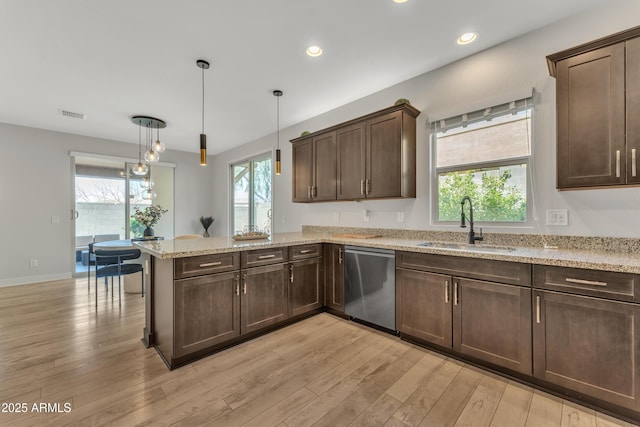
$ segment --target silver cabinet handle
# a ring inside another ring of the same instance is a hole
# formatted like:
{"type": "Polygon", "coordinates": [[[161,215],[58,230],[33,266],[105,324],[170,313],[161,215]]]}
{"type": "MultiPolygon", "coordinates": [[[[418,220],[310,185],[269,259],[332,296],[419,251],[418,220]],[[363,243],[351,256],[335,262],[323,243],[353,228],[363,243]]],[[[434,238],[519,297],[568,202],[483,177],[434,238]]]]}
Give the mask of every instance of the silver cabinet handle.
{"type": "Polygon", "coordinates": [[[260,260],[274,258],[275,256],[275,254],[271,254],[267,255],[262,255],[258,256],[259,261],[260,260]]]}
{"type": "Polygon", "coordinates": [[[620,150],[616,150],[616,177],[619,178],[620,176],[620,150]]]}
{"type": "Polygon", "coordinates": [[[566,278],[565,281],[571,283],[586,285],[599,286],[604,287],[609,286],[607,282],[596,281],[584,280],[582,279],[566,278]]]}
{"type": "Polygon", "coordinates": [[[294,269],[293,265],[290,265],[290,282],[292,283],[294,282],[294,278],[293,269],[294,269]]]}
{"type": "Polygon", "coordinates": [[[445,303],[448,304],[449,302],[449,297],[450,287],[448,279],[446,282],[445,280],[445,303]]]}
{"type": "Polygon", "coordinates": [[[300,254],[305,254],[313,252],[313,250],[309,249],[307,250],[302,250],[301,249],[300,254]]]}
{"type": "Polygon", "coordinates": [[[200,268],[204,268],[209,267],[221,265],[222,263],[220,260],[219,262],[215,262],[205,263],[199,265],[200,268]]]}
{"type": "Polygon", "coordinates": [[[338,263],[341,264],[343,263],[343,250],[341,246],[339,249],[339,254],[338,263]]]}
{"type": "Polygon", "coordinates": [[[365,194],[365,181],[363,180],[361,180],[360,191],[361,195],[364,196],[365,194]]]}
{"type": "Polygon", "coordinates": [[[456,282],[454,282],[454,290],[453,301],[455,306],[457,306],[459,302],[458,297],[458,283],[456,282]]]}
{"type": "Polygon", "coordinates": [[[536,296],[536,323],[539,324],[541,323],[541,308],[540,304],[541,302],[541,298],[540,296],[536,296]]]}
{"type": "Polygon", "coordinates": [[[237,274],[235,278],[236,284],[235,292],[238,297],[240,294],[240,278],[237,274]]]}
{"type": "Polygon", "coordinates": [[[243,294],[247,295],[247,275],[246,272],[243,276],[243,294]]]}
{"type": "Polygon", "coordinates": [[[631,150],[632,158],[632,165],[631,163],[632,169],[632,177],[636,177],[637,175],[637,167],[636,154],[636,150],[635,148],[631,150]]]}

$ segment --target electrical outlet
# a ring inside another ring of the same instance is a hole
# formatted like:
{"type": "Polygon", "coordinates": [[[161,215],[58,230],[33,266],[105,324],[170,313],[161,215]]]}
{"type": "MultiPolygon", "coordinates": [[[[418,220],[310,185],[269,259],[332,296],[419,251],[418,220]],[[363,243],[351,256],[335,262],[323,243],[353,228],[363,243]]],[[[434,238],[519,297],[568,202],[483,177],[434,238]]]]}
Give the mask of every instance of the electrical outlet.
{"type": "Polygon", "coordinates": [[[398,211],[397,214],[397,222],[404,222],[405,218],[404,212],[400,211],[398,211]]]}
{"type": "Polygon", "coordinates": [[[30,259],[29,262],[29,266],[33,268],[34,267],[38,267],[38,259],[30,259]]]}
{"type": "Polygon", "coordinates": [[[369,222],[370,218],[370,213],[367,209],[363,209],[363,221],[368,222],[369,222]]]}
{"type": "Polygon", "coordinates": [[[551,210],[546,210],[546,225],[557,226],[564,226],[568,225],[568,211],[565,209],[555,209],[551,210]]]}

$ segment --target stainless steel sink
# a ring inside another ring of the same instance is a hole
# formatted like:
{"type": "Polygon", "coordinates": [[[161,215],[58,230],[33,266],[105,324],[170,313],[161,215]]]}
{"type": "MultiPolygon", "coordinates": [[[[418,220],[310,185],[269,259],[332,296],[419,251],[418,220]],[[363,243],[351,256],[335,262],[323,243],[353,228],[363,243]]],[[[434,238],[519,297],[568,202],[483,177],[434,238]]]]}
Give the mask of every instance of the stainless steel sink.
{"type": "Polygon", "coordinates": [[[478,244],[470,245],[472,244],[449,242],[424,242],[417,245],[418,246],[427,247],[431,247],[437,249],[464,250],[462,251],[490,252],[501,253],[507,253],[515,251],[515,247],[478,244]]]}

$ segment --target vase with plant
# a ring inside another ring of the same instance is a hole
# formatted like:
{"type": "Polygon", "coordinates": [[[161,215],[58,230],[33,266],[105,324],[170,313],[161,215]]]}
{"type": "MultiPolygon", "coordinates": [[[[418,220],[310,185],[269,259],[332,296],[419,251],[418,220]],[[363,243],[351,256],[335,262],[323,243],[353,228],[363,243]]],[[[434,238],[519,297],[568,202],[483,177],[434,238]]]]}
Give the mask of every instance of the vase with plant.
{"type": "Polygon", "coordinates": [[[132,216],[135,220],[142,224],[146,227],[143,233],[143,237],[151,237],[154,235],[153,226],[156,225],[161,218],[164,213],[168,212],[168,210],[163,208],[159,205],[151,205],[141,210],[137,207],[134,207],[135,212],[132,216]]]}
{"type": "Polygon", "coordinates": [[[212,217],[208,217],[200,216],[200,221],[205,230],[203,234],[203,237],[209,237],[208,228],[213,224],[214,220],[212,217]]]}

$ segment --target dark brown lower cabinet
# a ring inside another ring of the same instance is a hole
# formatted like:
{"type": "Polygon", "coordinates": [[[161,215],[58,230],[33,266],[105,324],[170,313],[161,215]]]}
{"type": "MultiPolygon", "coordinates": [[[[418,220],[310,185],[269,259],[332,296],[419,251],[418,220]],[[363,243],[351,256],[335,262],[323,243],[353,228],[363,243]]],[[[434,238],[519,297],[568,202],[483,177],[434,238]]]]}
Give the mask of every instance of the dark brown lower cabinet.
{"type": "Polygon", "coordinates": [[[446,275],[403,269],[396,269],[396,326],[400,332],[438,345],[451,348],[453,343],[452,314],[452,307],[450,295],[451,277],[446,275]]]}
{"type": "Polygon", "coordinates": [[[532,374],[531,337],[531,289],[523,287],[458,278],[453,278],[453,348],[461,353],[499,365],[512,370],[527,374],[532,374]]]}
{"type": "Polygon", "coordinates": [[[401,333],[454,350],[463,354],[520,372],[531,375],[531,288],[487,282],[421,271],[409,270],[398,268],[396,272],[396,323],[401,333]]]}
{"type": "Polygon", "coordinates": [[[344,314],[344,280],[343,245],[335,244],[324,244],[325,288],[325,304],[329,310],[340,314],[344,314]]]}
{"type": "Polygon", "coordinates": [[[239,275],[236,271],[209,275],[175,281],[175,357],[179,357],[205,349],[236,337],[240,335],[240,312],[239,275]]]}
{"type": "Polygon", "coordinates": [[[289,277],[287,263],[282,263],[267,266],[250,268],[241,271],[242,277],[241,306],[241,333],[243,334],[259,330],[285,320],[289,318],[288,299],[288,289],[287,284],[289,277]]]}
{"type": "Polygon", "coordinates": [[[640,320],[640,307],[636,304],[562,293],[536,290],[534,294],[534,318],[533,332],[534,376],[577,392],[637,411],[640,410],[640,320]]]}
{"type": "Polygon", "coordinates": [[[322,258],[318,257],[292,262],[289,265],[290,272],[289,281],[289,299],[290,317],[296,316],[321,308],[324,304],[324,299],[322,258]]]}

